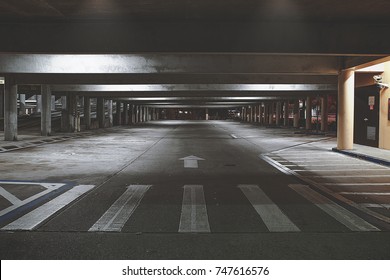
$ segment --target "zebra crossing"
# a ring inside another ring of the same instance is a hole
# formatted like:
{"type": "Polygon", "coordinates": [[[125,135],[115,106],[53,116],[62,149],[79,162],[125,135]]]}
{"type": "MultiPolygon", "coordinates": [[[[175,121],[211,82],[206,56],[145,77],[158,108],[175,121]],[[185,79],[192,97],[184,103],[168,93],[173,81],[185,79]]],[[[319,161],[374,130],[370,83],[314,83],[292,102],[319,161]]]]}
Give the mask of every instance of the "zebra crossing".
{"type": "MultiPolygon", "coordinates": [[[[264,231],[273,232],[304,232],[307,221],[302,220],[284,207],[278,199],[269,194],[269,188],[257,184],[238,184],[231,187],[238,191],[234,196],[234,203],[247,207],[251,210],[256,218],[255,222],[265,225],[264,231]]],[[[317,231],[323,232],[328,230],[321,221],[324,216],[343,227],[345,227],[345,231],[381,231],[378,227],[361,218],[355,214],[312,189],[308,185],[294,184],[289,184],[286,188],[293,190],[299,198],[296,202],[297,206],[304,204],[318,208],[322,215],[312,219],[311,223],[318,223],[317,231]]],[[[180,189],[175,190],[182,192],[181,208],[180,213],[172,213],[178,220],[176,232],[181,233],[213,233],[213,223],[218,222],[209,215],[214,215],[207,208],[214,207],[214,211],[224,211],[223,208],[218,209],[206,196],[205,185],[185,185],[180,189]]],[[[123,191],[101,217],[91,222],[88,232],[123,232],[125,226],[133,223],[132,217],[142,203],[144,199],[153,188],[159,186],[147,185],[135,185],[131,184],[125,187],[123,191]]],[[[65,207],[93,189],[94,185],[80,185],[74,187],[62,194],[2,227],[1,231],[27,231],[38,230],[43,223],[50,223],[50,218],[61,210],[66,211],[65,207]]],[[[150,219],[150,223],[153,223],[153,216],[144,215],[142,219],[150,219]]],[[[224,215],[234,215],[238,213],[220,213],[224,215]]],[[[88,200],[88,194],[83,198],[88,200]]],[[[232,189],[226,188],[227,193],[232,189]]]]}
{"type": "Polygon", "coordinates": [[[390,168],[333,152],[326,144],[316,144],[306,144],[295,147],[285,149],[262,155],[260,157],[279,170],[288,175],[293,175],[307,183],[366,214],[384,222],[390,225],[390,168]]]}

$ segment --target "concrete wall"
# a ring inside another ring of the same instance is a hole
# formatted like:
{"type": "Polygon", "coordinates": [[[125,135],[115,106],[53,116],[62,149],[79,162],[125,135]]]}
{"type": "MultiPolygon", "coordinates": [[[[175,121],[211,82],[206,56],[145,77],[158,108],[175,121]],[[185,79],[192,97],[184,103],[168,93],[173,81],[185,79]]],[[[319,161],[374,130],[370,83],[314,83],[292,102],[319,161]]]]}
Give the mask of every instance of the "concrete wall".
{"type": "MultiPolygon", "coordinates": [[[[386,149],[390,150],[390,122],[388,119],[388,101],[390,97],[390,90],[388,87],[387,89],[383,89],[380,94],[380,102],[379,131],[379,148],[386,149]]],[[[382,74],[384,83],[390,84],[390,62],[386,62],[385,65],[385,72],[382,74]]]]}

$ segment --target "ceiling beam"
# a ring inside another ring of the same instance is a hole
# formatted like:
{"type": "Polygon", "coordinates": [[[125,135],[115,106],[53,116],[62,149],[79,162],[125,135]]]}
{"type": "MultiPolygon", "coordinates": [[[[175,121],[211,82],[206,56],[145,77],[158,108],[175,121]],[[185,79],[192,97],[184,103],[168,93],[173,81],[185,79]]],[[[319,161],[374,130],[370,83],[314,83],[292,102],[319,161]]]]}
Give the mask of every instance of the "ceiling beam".
{"type": "Polygon", "coordinates": [[[279,92],[288,91],[288,92],[295,91],[333,91],[337,90],[337,86],[333,84],[140,84],[134,85],[55,85],[51,86],[52,92],[132,92],[170,92],[215,92],[219,91],[226,92],[236,92],[234,91],[243,92],[270,92],[275,91],[279,92]]]}
{"type": "Polygon", "coordinates": [[[17,73],[25,73],[82,74],[131,74],[154,73],[163,74],[182,73],[227,74],[243,73],[252,74],[261,73],[278,74],[313,74],[336,75],[340,69],[340,58],[331,56],[282,55],[238,54],[204,54],[200,53],[152,54],[84,55],[79,54],[67,55],[39,54],[10,54],[0,53],[0,73],[6,74],[17,73]]]}
{"type": "Polygon", "coordinates": [[[298,84],[337,84],[337,75],[319,75],[311,74],[307,75],[285,74],[276,74],[241,73],[209,74],[183,73],[166,73],[162,74],[158,73],[138,73],[136,74],[116,74],[112,75],[102,74],[17,74],[13,75],[17,84],[25,84],[29,85],[38,84],[48,84],[52,85],[61,84],[147,84],[210,84],[214,83],[219,84],[298,84]]]}

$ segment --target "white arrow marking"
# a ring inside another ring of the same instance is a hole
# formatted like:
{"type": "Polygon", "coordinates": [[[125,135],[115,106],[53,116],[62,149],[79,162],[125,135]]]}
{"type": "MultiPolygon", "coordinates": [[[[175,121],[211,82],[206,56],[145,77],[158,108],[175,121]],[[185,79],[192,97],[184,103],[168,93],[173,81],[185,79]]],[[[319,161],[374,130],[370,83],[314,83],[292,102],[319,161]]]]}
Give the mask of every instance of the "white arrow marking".
{"type": "Polygon", "coordinates": [[[205,160],[202,158],[200,158],[196,156],[193,155],[189,156],[182,158],[178,159],[184,161],[184,168],[198,168],[198,161],[201,160],[205,160]]]}
{"type": "Polygon", "coordinates": [[[129,185],[126,190],[102,216],[88,231],[111,231],[120,232],[123,227],[139,204],[141,200],[151,185],[129,185]]]}

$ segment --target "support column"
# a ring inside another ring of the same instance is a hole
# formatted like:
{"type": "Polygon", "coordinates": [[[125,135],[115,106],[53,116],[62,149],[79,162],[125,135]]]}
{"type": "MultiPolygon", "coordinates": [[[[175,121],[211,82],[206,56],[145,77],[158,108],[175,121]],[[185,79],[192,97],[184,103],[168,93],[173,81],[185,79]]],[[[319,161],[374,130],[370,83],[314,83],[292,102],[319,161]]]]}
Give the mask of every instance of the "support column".
{"type": "Polygon", "coordinates": [[[328,95],[325,95],[321,97],[321,131],[325,132],[326,131],[328,130],[328,95]]]}
{"type": "Polygon", "coordinates": [[[99,128],[104,128],[105,120],[105,105],[104,98],[102,97],[98,97],[97,100],[97,116],[99,128]]]}
{"type": "Polygon", "coordinates": [[[1,83],[4,81],[0,80],[0,118],[3,118],[4,116],[4,84],[1,83]]]}
{"type": "Polygon", "coordinates": [[[289,125],[289,101],[285,101],[284,104],[284,126],[288,127],[289,125]]]}
{"type": "Polygon", "coordinates": [[[41,94],[42,100],[41,98],[42,103],[41,118],[41,135],[44,136],[50,136],[51,134],[51,106],[52,108],[51,99],[51,90],[49,85],[41,85],[41,94]]]}
{"type": "Polygon", "coordinates": [[[135,106],[135,123],[138,123],[139,121],[139,106],[135,106]]]}
{"type": "Polygon", "coordinates": [[[112,127],[113,125],[113,102],[112,100],[108,100],[107,103],[107,108],[109,123],[109,127],[112,127]]]}
{"type": "Polygon", "coordinates": [[[268,123],[270,125],[274,124],[273,123],[273,119],[274,107],[274,103],[270,103],[269,108],[268,123]]]}
{"type": "Polygon", "coordinates": [[[84,123],[87,130],[91,129],[91,101],[90,97],[84,97],[84,123]]]}
{"type": "Polygon", "coordinates": [[[276,125],[279,126],[280,124],[281,107],[281,103],[279,100],[276,104],[276,125]]]}
{"type": "Polygon", "coordinates": [[[67,96],[62,96],[61,99],[61,106],[62,104],[61,113],[61,131],[63,132],[67,132],[68,130],[68,122],[67,105],[67,96]]]}
{"type": "Polygon", "coordinates": [[[263,108],[262,104],[263,103],[259,104],[259,124],[262,124],[263,122],[263,117],[262,119],[263,112],[263,108]]]}
{"type": "Polygon", "coordinates": [[[269,107],[267,103],[264,103],[264,111],[263,124],[265,125],[269,124],[268,123],[269,115],[268,117],[269,111],[269,107]]]}
{"type": "Polygon", "coordinates": [[[306,99],[306,130],[311,130],[312,128],[312,99],[309,95],[306,99]]]}
{"type": "Polygon", "coordinates": [[[128,103],[124,103],[123,105],[124,115],[124,123],[122,124],[127,125],[129,124],[129,115],[128,108],[129,104],[128,103]]]}
{"type": "Polygon", "coordinates": [[[17,135],[18,131],[17,122],[17,85],[9,78],[5,79],[4,102],[4,141],[17,141],[17,135]]]}
{"type": "Polygon", "coordinates": [[[341,150],[346,150],[353,149],[354,119],[354,99],[355,75],[354,71],[350,70],[344,70],[339,74],[338,79],[338,109],[337,132],[337,148],[341,150]]]}
{"type": "Polygon", "coordinates": [[[293,113],[293,127],[295,128],[299,128],[300,115],[299,108],[299,100],[295,100],[294,102],[293,113]]]}
{"type": "Polygon", "coordinates": [[[205,111],[205,119],[208,120],[209,120],[209,115],[208,108],[206,108],[205,111]]]}
{"type": "Polygon", "coordinates": [[[19,111],[19,115],[25,115],[26,113],[26,103],[25,94],[19,94],[19,105],[20,109],[19,111]]]}
{"type": "Polygon", "coordinates": [[[122,125],[121,107],[121,103],[122,102],[118,101],[116,103],[116,117],[117,125],[122,125]]]}
{"type": "Polygon", "coordinates": [[[67,106],[66,114],[67,112],[67,131],[70,132],[75,132],[77,128],[77,97],[73,94],[69,94],[67,97],[66,102],[67,100],[66,108],[67,106]]]}
{"type": "Polygon", "coordinates": [[[36,113],[40,113],[42,109],[42,102],[41,98],[42,99],[41,95],[36,95],[36,113]]]}

